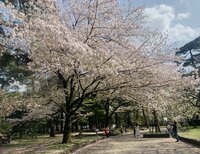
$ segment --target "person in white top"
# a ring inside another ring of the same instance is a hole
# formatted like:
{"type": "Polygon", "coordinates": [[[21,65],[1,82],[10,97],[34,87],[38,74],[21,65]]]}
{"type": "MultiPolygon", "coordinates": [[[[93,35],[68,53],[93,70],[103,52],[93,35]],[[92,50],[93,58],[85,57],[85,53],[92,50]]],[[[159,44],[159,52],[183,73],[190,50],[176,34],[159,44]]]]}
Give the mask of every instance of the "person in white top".
{"type": "Polygon", "coordinates": [[[139,138],[140,138],[140,129],[138,124],[137,123],[135,124],[136,128],[136,137],[139,138]]]}

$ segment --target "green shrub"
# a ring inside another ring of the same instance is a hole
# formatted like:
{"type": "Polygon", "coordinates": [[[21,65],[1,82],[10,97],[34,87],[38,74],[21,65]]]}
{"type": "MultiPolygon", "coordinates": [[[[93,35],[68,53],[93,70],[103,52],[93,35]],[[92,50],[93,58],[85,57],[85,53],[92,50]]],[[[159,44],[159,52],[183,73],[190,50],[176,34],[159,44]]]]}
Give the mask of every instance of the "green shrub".
{"type": "Polygon", "coordinates": [[[12,126],[3,118],[0,118],[0,133],[5,134],[9,134],[11,131],[12,126]]]}

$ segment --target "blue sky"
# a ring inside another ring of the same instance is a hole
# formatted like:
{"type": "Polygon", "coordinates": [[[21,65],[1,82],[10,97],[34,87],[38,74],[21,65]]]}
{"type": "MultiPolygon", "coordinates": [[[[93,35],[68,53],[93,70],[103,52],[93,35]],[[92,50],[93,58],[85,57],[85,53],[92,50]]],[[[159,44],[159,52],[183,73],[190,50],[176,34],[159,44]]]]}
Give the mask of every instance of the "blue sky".
{"type": "MultiPolygon", "coordinates": [[[[179,44],[180,45],[182,45],[188,42],[199,36],[200,36],[200,0],[134,0],[135,5],[145,5],[145,6],[144,14],[149,17],[147,19],[151,28],[167,33],[169,37],[171,43],[175,42],[179,44]]],[[[128,0],[120,0],[120,2],[124,3],[128,0]]]]}

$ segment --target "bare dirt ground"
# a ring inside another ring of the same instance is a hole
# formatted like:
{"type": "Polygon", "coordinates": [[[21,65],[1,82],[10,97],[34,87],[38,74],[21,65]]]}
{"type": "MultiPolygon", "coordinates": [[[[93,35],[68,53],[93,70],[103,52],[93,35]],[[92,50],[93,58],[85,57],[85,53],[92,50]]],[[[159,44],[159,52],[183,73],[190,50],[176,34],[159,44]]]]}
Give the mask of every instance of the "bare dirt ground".
{"type": "MultiPolygon", "coordinates": [[[[135,138],[134,139],[133,134],[123,134],[125,135],[120,135],[96,142],[74,152],[73,154],[200,154],[200,148],[195,147],[191,145],[181,142],[175,142],[175,139],[171,138],[135,138]]],[[[55,150],[57,149],[48,150],[48,144],[43,143],[43,144],[35,146],[31,145],[22,147],[0,147],[0,154],[53,154],[59,154],[64,153],[64,151],[60,149],[55,150]]]]}
{"type": "Polygon", "coordinates": [[[134,138],[132,134],[125,134],[127,135],[115,136],[117,137],[112,137],[109,139],[104,140],[88,146],[78,150],[72,154],[200,154],[200,148],[195,147],[191,145],[181,142],[175,142],[175,139],[171,138],[148,138],[150,139],[144,138],[134,138]]]}

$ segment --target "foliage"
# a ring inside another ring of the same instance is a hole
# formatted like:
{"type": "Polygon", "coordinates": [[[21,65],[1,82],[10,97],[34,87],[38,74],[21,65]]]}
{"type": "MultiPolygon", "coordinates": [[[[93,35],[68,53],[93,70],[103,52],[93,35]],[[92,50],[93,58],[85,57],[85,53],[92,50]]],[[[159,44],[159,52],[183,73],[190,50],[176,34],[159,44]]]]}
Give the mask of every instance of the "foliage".
{"type": "Polygon", "coordinates": [[[0,133],[3,134],[9,134],[11,131],[12,126],[4,119],[2,118],[0,118],[0,133]]]}
{"type": "MultiPolygon", "coordinates": [[[[200,37],[197,37],[197,38],[187,43],[176,52],[176,54],[183,57],[181,65],[182,65],[182,69],[185,74],[183,75],[185,76],[189,76],[194,75],[194,78],[197,78],[199,81],[199,74],[200,70],[199,65],[200,61],[199,60],[200,39],[200,37]],[[189,68],[189,71],[184,72],[185,67],[186,68],[189,68]]],[[[182,104],[185,106],[184,113],[187,113],[190,117],[191,118],[197,114],[199,114],[200,112],[200,101],[199,83],[198,85],[189,87],[183,90],[183,94],[184,96],[182,100],[182,104]]]]}
{"type": "Polygon", "coordinates": [[[180,48],[180,50],[175,53],[178,54],[176,55],[185,54],[190,50],[200,49],[200,37],[198,37],[193,40],[187,43],[183,46],[180,48]]]}
{"type": "Polygon", "coordinates": [[[6,87],[10,86],[15,83],[19,82],[19,86],[20,85],[24,84],[28,82],[28,77],[32,75],[32,73],[31,71],[27,69],[26,65],[29,61],[27,55],[17,54],[19,55],[11,55],[10,53],[6,52],[1,55],[3,56],[0,56],[0,69],[1,71],[0,76],[0,80],[1,88],[4,89],[6,88],[10,90],[12,88],[8,88],[6,87]]]}

